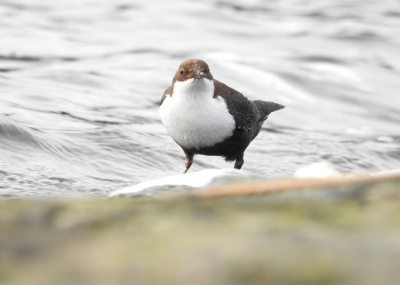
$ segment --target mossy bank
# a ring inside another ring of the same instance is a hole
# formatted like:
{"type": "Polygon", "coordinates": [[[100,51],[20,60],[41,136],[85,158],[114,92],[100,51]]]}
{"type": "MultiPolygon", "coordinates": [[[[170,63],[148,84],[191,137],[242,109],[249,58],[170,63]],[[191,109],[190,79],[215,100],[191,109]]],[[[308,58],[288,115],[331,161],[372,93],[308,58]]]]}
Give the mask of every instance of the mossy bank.
{"type": "Polygon", "coordinates": [[[259,195],[204,199],[178,196],[155,198],[124,198],[97,200],[70,200],[50,201],[0,200],[0,284],[221,284],[365,284],[400,284],[400,179],[373,183],[359,183],[337,187],[306,189],[259,195]]]}

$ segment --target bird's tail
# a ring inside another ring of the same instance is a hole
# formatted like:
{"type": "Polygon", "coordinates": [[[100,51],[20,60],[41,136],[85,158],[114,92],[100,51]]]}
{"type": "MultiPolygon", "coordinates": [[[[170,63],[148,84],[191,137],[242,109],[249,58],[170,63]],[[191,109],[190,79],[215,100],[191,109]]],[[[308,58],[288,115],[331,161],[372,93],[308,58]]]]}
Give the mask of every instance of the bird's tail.
{"type": "Polygon", "coordinates": [[[260,113],[260,119],[263,121],[265,121],[268,117],[269,114],[275,111],[281,110],[281,109],[285,108],[285,106],[272,102],[257,100],[256,100],[252,102],[254,102],[260,113]]]}

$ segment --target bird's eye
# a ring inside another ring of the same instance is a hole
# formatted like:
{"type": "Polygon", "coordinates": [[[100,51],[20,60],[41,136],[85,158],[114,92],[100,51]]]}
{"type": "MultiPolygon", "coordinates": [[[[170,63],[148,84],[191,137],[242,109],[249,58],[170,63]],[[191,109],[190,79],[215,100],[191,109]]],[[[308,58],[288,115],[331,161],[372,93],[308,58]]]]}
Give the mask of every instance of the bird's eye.
{"type": "Polygon", "coordinates": [[[183,75],[184,71],[183,67],[182,69],[181,67],[180,70],[179,70],[181,75],[183,75]]]}
{"type": "Polygon", "coordinates": [[[207,74],[209,72],[209,68],[208,67],[205,71],[207,74]]]}

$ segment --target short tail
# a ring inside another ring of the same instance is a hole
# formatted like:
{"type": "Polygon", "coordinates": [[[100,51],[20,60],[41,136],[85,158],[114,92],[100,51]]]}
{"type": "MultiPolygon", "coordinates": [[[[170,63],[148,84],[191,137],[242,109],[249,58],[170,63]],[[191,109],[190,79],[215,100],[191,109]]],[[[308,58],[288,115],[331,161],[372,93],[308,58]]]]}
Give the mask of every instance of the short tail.
{"type": "Polygon", "coordinates": [[[269,114],[275,111],[281,110],[281,109],[285,108],[285,106],[272,102],[257,100],[256,100],[252,102],[254,102],[260,113],[260,117],[262,121],[266,120],[267,119],[269,114]]]}

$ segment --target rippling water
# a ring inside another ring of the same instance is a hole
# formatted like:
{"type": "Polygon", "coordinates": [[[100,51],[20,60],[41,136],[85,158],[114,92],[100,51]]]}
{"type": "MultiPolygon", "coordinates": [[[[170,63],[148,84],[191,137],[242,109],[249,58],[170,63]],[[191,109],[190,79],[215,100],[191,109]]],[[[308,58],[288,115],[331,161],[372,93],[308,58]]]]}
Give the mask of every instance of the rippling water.
{"type": "MultiPolygon", "coordinates": [[[[244,169],[269,178],[290,177],[299,166],[322,160],[330,161],[341,172],[361,172],[372,169],[386,169],[400,166],[400,2],[395,0],[373,1],[316,1],[294,0],[259,1],[163,1],[82,0],[56,1],[8,0],[0,2],[0,192],[3,197],[102,196],[127,185],[178,173],[183,170],[183,153],[167,134],[158,116],[158,102],[181,61],[190,58],[200,58],[207,61],[215,78],[233,87],[252,99],[262,99],[284,104],[287,108],[271,115],[260,134],[246,152],[244,169]]],[[[234,167],[220,158],[197,156],[191,171],[209,168],[234,167]]]]}

